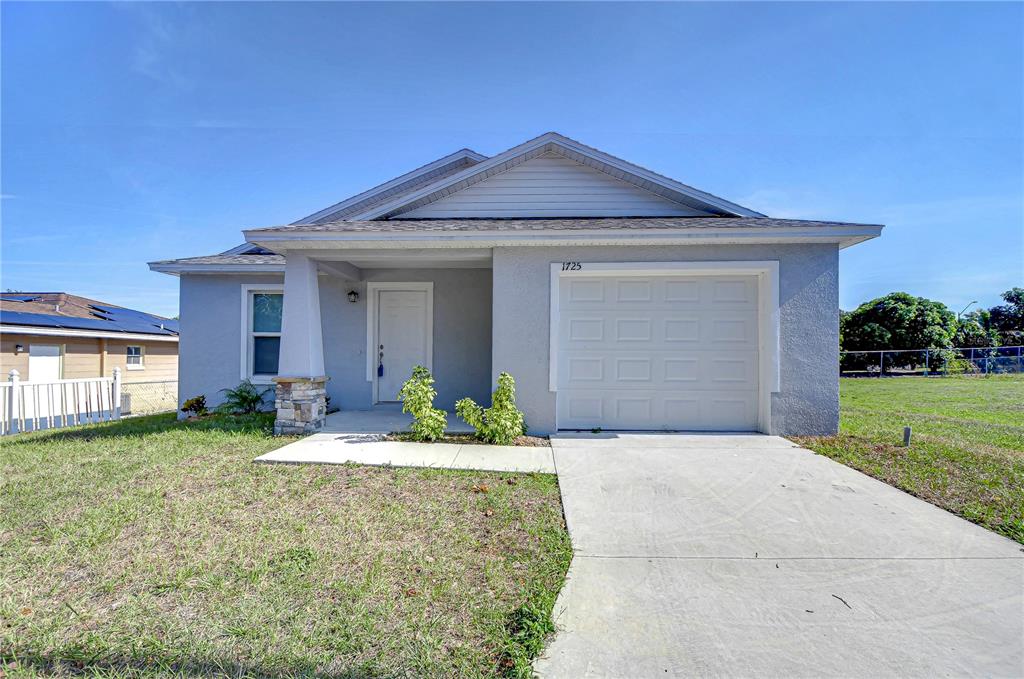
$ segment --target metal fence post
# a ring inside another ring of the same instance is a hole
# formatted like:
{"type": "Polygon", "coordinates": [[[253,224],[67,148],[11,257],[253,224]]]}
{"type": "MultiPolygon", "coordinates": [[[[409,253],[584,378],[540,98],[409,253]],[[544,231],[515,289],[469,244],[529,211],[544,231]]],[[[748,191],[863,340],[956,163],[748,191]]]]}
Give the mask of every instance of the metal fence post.
{"type": "Polygon", "coordinates": [[[930,371],[929,364],[930,350],[926,348],[925,352],[926,356],[925,357],[925,376],[929,375],[930,371]]]}
{"type": "Polygon", "coordinates": [[[19,393],[20,389],[19,385],[20,375],[17,369],[12,369],[9,373],[9,379],[11,383],[11,395],[8,404],[8,432],[13,433],[21,429],[19,422],[16,430],[16,415],[20,412],[19,393]]]}
{"type": "Polygon", "coordinates": [[[119,367],[115,367],[113,370],[113,382],[112,387],[113,391],[112,395],[113,417],[116,421],[121,418],[121,371],[119,367]]]}
{"type": "Polygon", "coordinates": [[[880,363],[879,378],[883,377],[884,371],[884,351],[880,351],[880,363]]]}

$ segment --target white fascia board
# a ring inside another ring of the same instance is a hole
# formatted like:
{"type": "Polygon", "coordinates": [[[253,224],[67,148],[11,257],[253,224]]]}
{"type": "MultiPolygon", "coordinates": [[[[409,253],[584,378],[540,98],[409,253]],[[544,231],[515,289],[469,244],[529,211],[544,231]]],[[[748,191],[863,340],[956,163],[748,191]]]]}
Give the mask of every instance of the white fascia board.
{"type": "Polygon", "coordinates": [[[466,158],[473,160],[478,163],[487,159],[487,157],[468,148],[464,148],[386,182],[305,217],[294,223],[301,224],[313,222],[325,216],[371,198],[396,186],[414,179],[453,162],[466,158]]]}
{"type": "Polygon", "coordinates": [[[377,219],[403,206],[414,202],[435,192],[457,184],[466,179],[493,169],[517,157],[551,144],[570,150],[629,174],[742,217],[765,217],[761,214],[663,176],[574,141],[556,133],[550,132],[493,157],[417,190],[381,204],[352,217],[353,221],[377,219]]]}
{"type": "Polygon", "coordinates": [[[207,274],[238,274],[261,273],[284,273],[284,265],[270,265],[240,264],[236,265],[224,264],[182,264],[172,263],[160,264],[150,263],[149,267],[151,271],[177,276],[184,273],[207,274]]]}
{"type": "Polygon", "coordinates": [[[576,230],[537,232],[484,231],[439,233],[395,232],[371,233],[315,232],[299,233],[246,231],[246,238],[267,248],[300,249],[368,248],[403,249],[414,243],[416,248],[439,247],[476,247],[580,245],[630,245],[642,243],[646,245],[752,243],[760,244],[783,243],[835,243],[845,247],[880,236],[882,226],[799,227],[707,228],[668,232],[664,229],[576,230]]]}
{"type": "Polygon", "coordinates": [[[52,328],[32,326],[2,325],[0,329],[0,334],[22,334],[55,337],[68,337],[118,339],[170,342],[175,343],[179,341],[177,335],[153,335],[142,333],[135,333],[62,328],[52,328]]]}

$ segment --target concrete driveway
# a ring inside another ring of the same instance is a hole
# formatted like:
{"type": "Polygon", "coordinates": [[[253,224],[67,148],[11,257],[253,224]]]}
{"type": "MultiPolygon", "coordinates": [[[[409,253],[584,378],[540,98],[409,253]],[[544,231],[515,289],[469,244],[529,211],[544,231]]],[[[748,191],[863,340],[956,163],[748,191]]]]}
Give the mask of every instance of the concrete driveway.
{"type": "Polygon", "coordinates": [[[955,676],[1020,677],[1024,672],[1024,553],[1020,545],[778,437],[754,435],[584,435],[553,439],[554,456],[575,556],[555,611],[559,633],[535,668],[546,677],[785,676],[955,676]]]}

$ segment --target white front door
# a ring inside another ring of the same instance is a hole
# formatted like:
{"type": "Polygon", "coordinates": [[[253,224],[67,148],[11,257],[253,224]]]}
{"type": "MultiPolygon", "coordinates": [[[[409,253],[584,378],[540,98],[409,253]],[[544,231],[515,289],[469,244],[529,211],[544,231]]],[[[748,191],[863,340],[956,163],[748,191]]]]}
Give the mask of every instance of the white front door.
{"type": "Polygon", "coordinates": [[[29,354],[29,366],[27,380],[34,382],[55,382],[61,379],[61,349],[59,345],[45,345],[31,344],[29,354]]]}
{"type": "Polygon", "coordinates": [[[557,419],[560,429],[668,430],[756,430],[758,426],[758,285],[755,276],[685,275],[609,276],[574,277],[561,281],[559,308],[557,419]]]}
{"type": "Polygon", "coordinates": [[[424,290],[385,289],[377,291],[376,373],[378,402],[398,401],[398,393],[403,383],[411,377],[413,367],[417,365],[430,366],[429,351],[428,292],[424,290]]]}

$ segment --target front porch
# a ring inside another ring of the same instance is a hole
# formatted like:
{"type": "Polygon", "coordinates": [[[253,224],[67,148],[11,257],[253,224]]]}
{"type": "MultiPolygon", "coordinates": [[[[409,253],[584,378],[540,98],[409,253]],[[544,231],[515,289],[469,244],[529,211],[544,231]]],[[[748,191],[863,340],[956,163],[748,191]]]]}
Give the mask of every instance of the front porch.
{"type": "Polygon", "coordinates": [[[482,403],[488,401],[491,384],[491,316],[492,296],[491,253],[490,249],[386,250],[357,248],[349,250],[319,249],[286,252],[281,299],[279,349],[275,383],[276,432],[280,434],[341,433],[386,433],[407,429],[411,419],[400,411],[397,393],[416,365],[424,365],[434,374],[438,394],[435,405],[451,412],[452,432],[468,431],[454,416],[454,402],[467,396],[482,403]],[[328,417],[327,410],[341,410],[328,417]]]}

